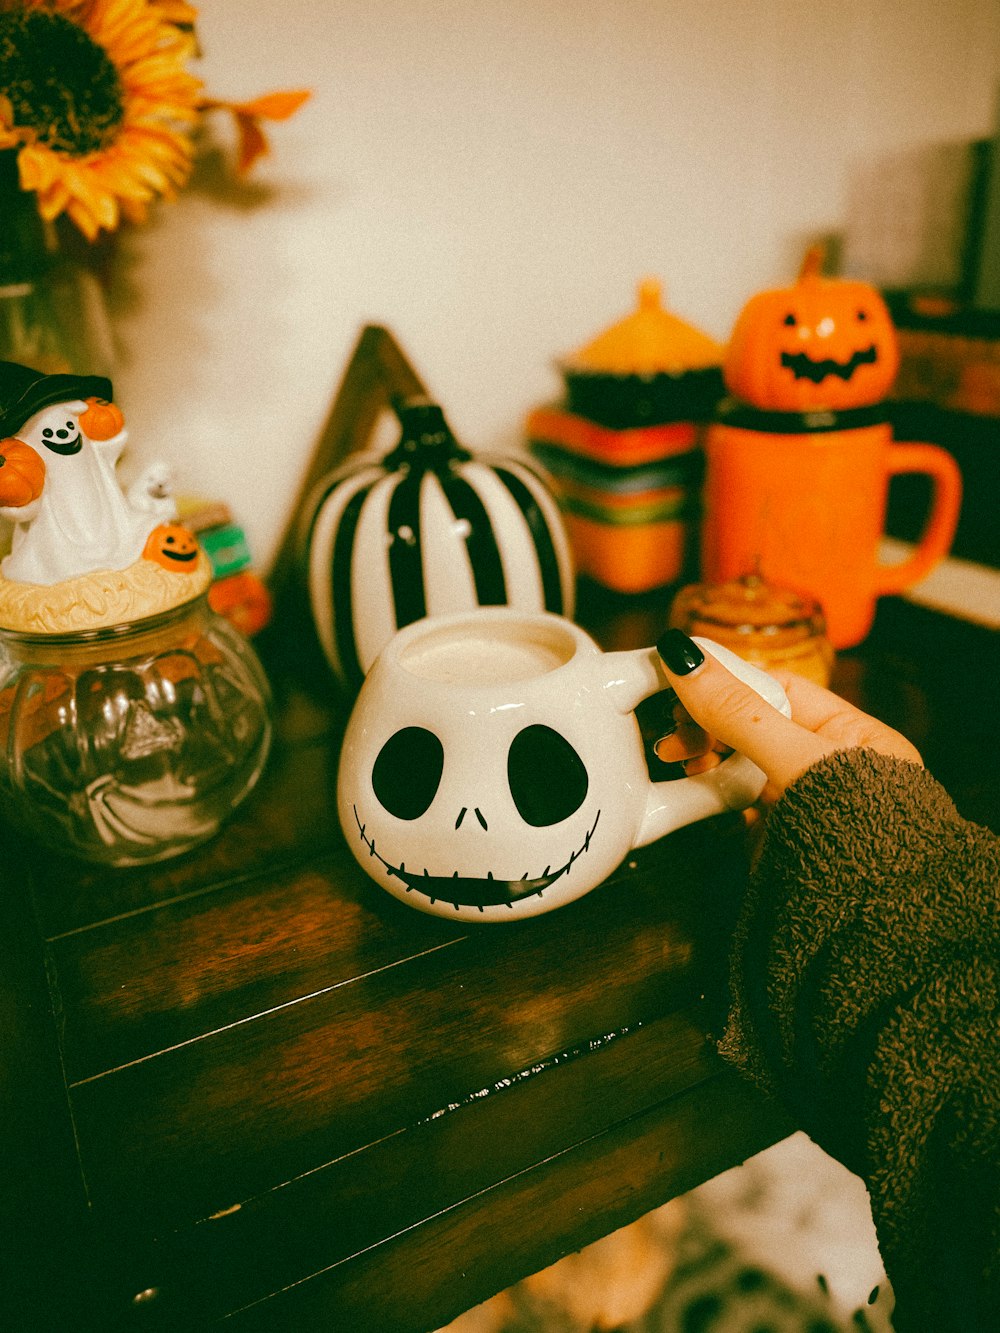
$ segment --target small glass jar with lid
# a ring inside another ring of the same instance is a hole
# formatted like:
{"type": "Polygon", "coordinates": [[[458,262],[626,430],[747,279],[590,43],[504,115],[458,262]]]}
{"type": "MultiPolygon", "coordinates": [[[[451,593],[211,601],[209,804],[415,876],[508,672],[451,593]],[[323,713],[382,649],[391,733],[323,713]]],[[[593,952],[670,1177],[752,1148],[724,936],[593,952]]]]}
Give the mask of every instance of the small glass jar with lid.
{"type": "Polygon", "coordinates": [[[717,641],[764,670],[786,669],[826,687],[830,682],[835,654],[826,636],[824,618],[819,603],[792,590],[771,585],[755,572],[740,577],[720,584],[691,584],[678,591],[671,605],[670,624],[692,635],[701,635],[717,641]]]}
{"type": "Polygon", "coordinates": [[[115,866],[142,864],[185,852],[212,835],[255,784],[267,757],[271,734],[268,681],[250,643],[207,604],[213,565],[192,532],[176,521],[176,503],[152,477],[123,490],[115,469],[127,438],[123,415],[111,399],[111,382],[102,376],[47,371],[0,360],[0,518],[12,526],[10,550],[0,565],[0,810],[54,850],[115,866]]]}
{"type": "Polygon", "coordinates": [[[134,622],[66,633],[36,634],[0,629],[0,796],[15,820],[51,849],[116,866],[153,862],[187,851],[211,836],[254,786],[265,764],[271,737],[268,681],[252,647],[227,620],[211,611],[204,594],[190,602],[134,622]]]}

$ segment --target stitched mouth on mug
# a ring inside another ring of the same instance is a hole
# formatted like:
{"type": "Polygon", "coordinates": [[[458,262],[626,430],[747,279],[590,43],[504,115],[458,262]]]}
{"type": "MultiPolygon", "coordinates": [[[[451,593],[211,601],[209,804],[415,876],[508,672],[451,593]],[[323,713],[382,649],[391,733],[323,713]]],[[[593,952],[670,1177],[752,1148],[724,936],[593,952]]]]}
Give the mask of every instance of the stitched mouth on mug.
{"type": "Polygon", "coordinates": [[[354,804],[353,809],[361,840],[387,873],[400,881],[408,893],[414,892],[434,903],[439,901],[449,903],[457,910],[464,906],[475,907],[482,911],[486,906],[506,906],[513,911],[515,903],[533,897],[541,897],[548,888],[570,872],[575,862],[588,852],[602,813],[599,809],[582,842],[563,864],[554,869],[549,865],[537,877],[531,877],[528,870],[520,880],[497,879],[490,871],[485,878],[459,875],[457,870],[446,876],[431,875],[426,867],[419,874],[407,869],[404,861],[396,864],[384,857],[376,847],[374,836],[369,836],[354,804]]]}

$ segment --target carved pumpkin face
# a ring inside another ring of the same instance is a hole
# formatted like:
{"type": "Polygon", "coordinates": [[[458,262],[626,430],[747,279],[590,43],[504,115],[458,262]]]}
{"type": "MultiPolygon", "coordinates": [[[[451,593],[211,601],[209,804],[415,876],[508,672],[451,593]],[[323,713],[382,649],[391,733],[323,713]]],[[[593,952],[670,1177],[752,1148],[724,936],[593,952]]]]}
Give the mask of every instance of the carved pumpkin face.
{"type": "Polygon", "coordinates": [[[195,537],[189,530],[176,523],[167,523],[156,526],[150,534],[143,550],[143,558],[151,560],[172,572],[194,572],[198,563],[199,546],[195,537]]]}
{"type": "Polygon", "coordinates": [[[898,371],[899,355],[895,332],[887,307],[876,289],[861,281],[823,278],[818,272],[822,254],[814,248],[807,255],[797,282],[791,287],[760,292],[749,300],[737,318],[724,365],[724,378],[731,395],[763,410],[800,412],[833,411],[872,405],[886,396],[898,371]]]}

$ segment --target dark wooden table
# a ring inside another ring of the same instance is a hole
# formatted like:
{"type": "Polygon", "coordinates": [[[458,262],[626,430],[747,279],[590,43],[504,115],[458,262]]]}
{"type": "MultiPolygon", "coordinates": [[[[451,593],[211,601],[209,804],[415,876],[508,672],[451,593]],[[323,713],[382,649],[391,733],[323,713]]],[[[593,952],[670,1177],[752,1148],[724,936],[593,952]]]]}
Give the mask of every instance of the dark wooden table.
{"type": "MultiPolygon", "coordinates": [[[[3,1152],[0,1328],[11,1329],[191,1328],[226,1319],[233,1330],[425,1330],[752,1154],[795,1127],[719,1062],[712,1041],[724,1008],[725,953],[747,871],[742,820],[728,815],[679,832],[633,856],[605,885],[571,906],[525,923],[468,929],[417,913],[371,884],[351,859],[337,827],[333,796],[341,715],[324,680],[271,655],[278,739],[263,782],[218,838],[198,852],[150,870],[110,872],[57,860],[4,835],[0,908],[0,1109],[3,1152]]],[[[835,687],[911,735],[966,815],[1000,830],[1000,732],[998,635],[893,599],[885,601],[867,644],[839,660],[835,687]]],[[[585,620],[607,647],[650,643],[663,626],[664,603],[591,598],[585,620]]]]}

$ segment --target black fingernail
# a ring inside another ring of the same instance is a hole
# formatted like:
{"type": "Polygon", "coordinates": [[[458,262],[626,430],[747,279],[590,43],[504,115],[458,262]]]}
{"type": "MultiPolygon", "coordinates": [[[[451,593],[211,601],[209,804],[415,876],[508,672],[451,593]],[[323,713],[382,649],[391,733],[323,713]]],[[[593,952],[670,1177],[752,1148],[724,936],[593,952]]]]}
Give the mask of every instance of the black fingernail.
{"type": "Polygon", "coordinates": [[[658,653],[669,670],[676,675],[681,676],[689,674],[704,662],[704,654],[695,642],[679,629],[673,628],[666,631],[658,640],[656,646],[658,653]]]}

